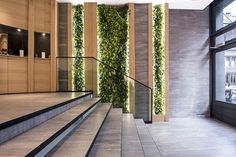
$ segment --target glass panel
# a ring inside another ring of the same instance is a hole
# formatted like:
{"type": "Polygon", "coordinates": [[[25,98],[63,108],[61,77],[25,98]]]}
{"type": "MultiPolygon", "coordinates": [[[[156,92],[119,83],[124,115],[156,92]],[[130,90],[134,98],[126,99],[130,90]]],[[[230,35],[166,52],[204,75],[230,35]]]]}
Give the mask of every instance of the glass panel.
{"type": "Polygon", "coordinates": [[[223,27],[224,27],[233,22],[236,21],[236,0],[226,0],[228,1],[223,1],[217,5],[214,9],[215,15],[215,19],[216,21],[215,20],[216,27],[215,29],[216,31],[223,27]]]}
{"type": "MultiPolygon", "coordinates": [[[[74,57],[70,58],[64,57],[57,57],[57,91],[90,91],[94,89],[100,83],[98,77],[99,79],[99,73],[98,69],[99,65],[102,65],[109,70],[107,80],[103,83],[110,84],[105,90],[106,99],[110,102],[112,102],[114,107],[122,107],[123,105],[116,102],[121,102],[127,96],[120,97],[116,97],[117,93],[113,91],[118,91],[122,93],[120,86],[124,85],[129,87],[128,90],[128,99],[125,103],[129,104],[127,107],[127,112],[135,113],[134,116],[138,118],[142,118],[146,122],[151,122],[152,106],[153,102],[152,97],[152,89],[138,81],[131,78],[127,75],[123,74],[124,79],[117,79],[120,74],[118,76],[117,70],[113,67],[111,67],[100,61],[94,58],[82,58],[74,57]],[[118,86],[113,84],[115,80],[117,84],[121,84],[118,86]],[[81,78],[84,79],[81,82],[81,78]],[[77,79],[78,83],[75,83],[77,79]]],[[[101,95],[101,93],[98,93],[98,96],[101,95]]]]}
{"type": "Polygon", "coordinates": [[[236,28],[232,30],[217,37],[216,36],[215,42],[215,46],[219,47],[220,46],[227,44],[227,42],[228,42],[233,39],[236,38],[236,28]]]}
{"type": "Polygon", "coordinates": [[[216,80],[216,85],[215,83],[216,89],[215,93],[216,95],[216,100],[221,101],[232,103],[236,104],[236,48],[231,48],[233,49],[226,50],[222,52],[216,53],[215,62],[216,63],[215,67],[216,72],[215,76],[216,80]]]}

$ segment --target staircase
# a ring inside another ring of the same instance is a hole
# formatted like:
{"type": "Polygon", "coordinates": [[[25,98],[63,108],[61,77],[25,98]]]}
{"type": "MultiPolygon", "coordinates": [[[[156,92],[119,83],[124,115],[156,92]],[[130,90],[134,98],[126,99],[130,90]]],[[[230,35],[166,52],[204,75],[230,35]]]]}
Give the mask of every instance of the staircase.
{"type": "MultiPolygon", "coordinates": [[[[34,156],[41,157],[45,156],[64,157],[66,156],[71,157],[82,157],[87,156],[92,157],[96,156],[107,157],[111,156],[113,157],[128,156],[126,157],[135,156],[146,156],[140,138],[139,131],[132,114],[123,114],[122,109],[112,108],[111,103],[101,103],[100,98],[93,98],[91,94],[86,94],[78,98],[68,101],[58,105],[51,106],[45,109],[36,111],[32,113],[23,116],[4,123],[0,123],[0,135],[1,139],[0,143],[0,156],[8,157],[12,156],[16,157],[23,156],[30,157],[34,156]]],[[[146,155],[153,156],[150,153],[146,155]]],[[[142,125],[145,126],[144,122],[142,125]]]]}

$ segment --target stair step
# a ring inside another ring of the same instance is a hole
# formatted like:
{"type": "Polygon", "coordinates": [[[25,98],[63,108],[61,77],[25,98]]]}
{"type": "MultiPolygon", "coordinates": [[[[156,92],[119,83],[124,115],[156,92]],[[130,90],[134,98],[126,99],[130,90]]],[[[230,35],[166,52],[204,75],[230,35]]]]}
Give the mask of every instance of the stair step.
{"type": "Polygon", "coordinates": [[[0,95],[0,105],[1,109],[0,114],[0,144],[28,130],[44,122],[61,113],[82,102],[91,98],[93,93],[84,92],[70,93],[59,92],[61,93],[46,93],[24,94],[0,95]]]}
{"type": "Polygon", "coordinates": [[[83,120],[97,105],[101,100],[97,98],[93,98],[77,105],[64,112],[34,128],[0,145],[0,155],[5,157],[10,156],[43,156],[47,154],[51,149],[61,141],[62,138],[68,134],[83,121],[83,120]]]}
{"type": "Polygon", "coordinates": [[[145,156],[152,157],[161,157],[161,154],[159,150],[148,129],[148,128],[144,122],[143,119],[135,119],[135,121],[137,128],[140,140],[143,148],[144,154],[145,156]]]}
{"type": "Polygon", "coordinates": [[[114,108],[113,108],[108,115],[99,133],[91,150],[88,156],[91,157],[110,157],[112,153],[112,157],[120,157],[121,155],[121,143],[122,115],[122,109],[114,108]]]}
{"type": "Polygon", "coordinates": [[[142,147],[138,133],[133,116],[132,114],[123,114],[123,119],[122,136],[122,157],[144,157],[144,153],[142,147]]]}
{"type": "Polygon", "coordinates": [[[66,139],[65,139],[64,143],[63,143],[50,154],[50,156],[57,157],[63,157],[67,156],[74,157],[83,157],[88,155],[90,149],[91,149],[94,142],[98,133],[101,128],[104,121],[111,107],[111,103],[101,103],[93,113],[82,123],[80,127],[73,132],[73,134],[66,139]]]}

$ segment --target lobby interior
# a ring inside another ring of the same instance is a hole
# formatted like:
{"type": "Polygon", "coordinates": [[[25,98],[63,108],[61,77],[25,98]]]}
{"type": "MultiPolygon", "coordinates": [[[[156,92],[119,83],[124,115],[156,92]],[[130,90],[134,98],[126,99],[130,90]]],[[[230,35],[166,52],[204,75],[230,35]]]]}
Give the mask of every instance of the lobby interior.
{"type": "Polygon", "coordinates": [[[75,157],[207,157],[236,157],[236,26],[236,0],[119,0],[0,0],[0,157],[36,156],[75,157]]]}

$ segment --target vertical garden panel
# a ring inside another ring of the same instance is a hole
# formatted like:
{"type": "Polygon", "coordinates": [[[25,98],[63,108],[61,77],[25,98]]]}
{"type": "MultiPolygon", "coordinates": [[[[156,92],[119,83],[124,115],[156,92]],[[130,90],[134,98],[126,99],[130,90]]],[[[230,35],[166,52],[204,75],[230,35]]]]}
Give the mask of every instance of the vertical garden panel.
{"type": "Polygon", "coordinates": [[[165,81],[164,83],[165,78],[164,74],[165,66],[165,62],[164,57],[165,59],[163,44],[163,16],[164,18],[163,12],[163,8],[159,5],[155,6],[154,5],[153,14],[153,22],[154,20],[153,29],[153,36],[154,44],[153,42],[154,48],[153,54],[154,56],[154,112],[157,116],[159,114],[163,114],[164,108],[164,102],[165,98],[164,97],[164,87],[165,81]]]}
{"type": "MultiPolygon", "coordinates": [[[[74,49],[73,50],[73,56],[76,57],[83,57],[83,6],[81,5],[75,5],[77,6],[73,6],[73,45],[74,49]]],[[[75,58],[73,64],[73,88],[75,91],[79,91],[83,90],[84,85],[84,81],[83,64],[83,59],[81,58],[75,58]]]]}
{"type": "Polygon", "coordinates": [[[98,23],[99,27],[99,54],[101,61],[105,64],[99,64],[99,79],[100,97],[102,98],[102,102],[112,102],[114,107],[122,107],[124,111],[127,111],[128,88],[128,84],[124,74],[128,73],[127,72],[127,55],[128,21],[128,6],[111,6],[99,5],[98,8],[98,13],[99,19],[98,23]],[[108,69],[108,66],[113,67],[108,69]]]}

